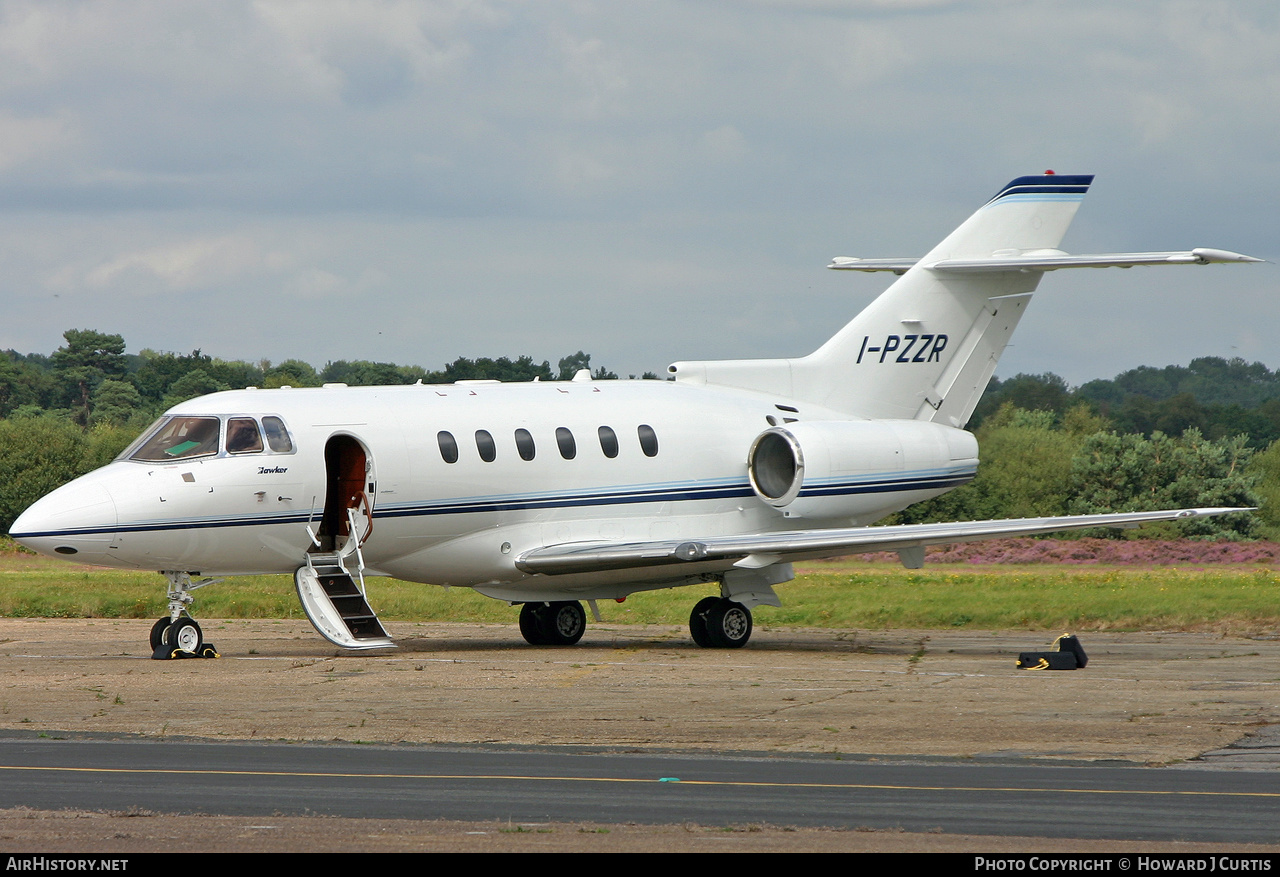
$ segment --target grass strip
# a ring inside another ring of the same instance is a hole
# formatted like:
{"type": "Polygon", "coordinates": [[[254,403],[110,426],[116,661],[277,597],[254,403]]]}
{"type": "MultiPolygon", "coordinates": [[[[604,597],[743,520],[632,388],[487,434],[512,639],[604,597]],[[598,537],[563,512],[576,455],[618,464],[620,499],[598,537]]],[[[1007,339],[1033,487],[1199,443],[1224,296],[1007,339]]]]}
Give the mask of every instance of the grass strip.
{"type": "MultiPolygon", "coordinates": [[[[804,565],[796,581],[777,587],[783,607],[759,607],[755,613],[758,625],[843,628],[936,628],[1083,630],[1205,630],[1251,634],[1275,631],[1280,625],[1280,573],[1269,567],[1112,567],[1059,565],[941,566],[910,571],[888,562],[870,563],[846,559],[804,565]]],[[[42,558],[0,554],[0,615],[12,617],[107,618],[155,618],[165,611],[164,581],[158,574],[77,567],[42,558]]],[[[384,620],[515,623],[517,613],[508,605],[463,588],[448,589],[382,578],[368,580],[368,599],[384,620]]],[[[303,618],[290,576],[258,576],[236,578],[196,591],[196,616],[206,618],[303,618]]],[[[607,623],[686,624],[691,606],[703,595],[717,593],[714,586],[637,593],[622,603],[600,601],[600,612],[607,623]]]]}

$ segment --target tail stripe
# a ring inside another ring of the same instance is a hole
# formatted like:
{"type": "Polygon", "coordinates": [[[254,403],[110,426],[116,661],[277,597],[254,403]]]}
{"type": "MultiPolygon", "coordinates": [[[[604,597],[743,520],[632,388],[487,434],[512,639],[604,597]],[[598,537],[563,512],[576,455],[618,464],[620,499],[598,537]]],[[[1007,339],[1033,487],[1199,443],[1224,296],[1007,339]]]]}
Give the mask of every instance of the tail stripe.
{"type": "Polygon", "coordinates": [[[1094,175],[1064,175],[1062,176],[1033,176],[1019,177],[1008,184],[986,204],[991,204],[1006,198],[1017,200],[1080,200],[1088,190],[1094,175]]]}

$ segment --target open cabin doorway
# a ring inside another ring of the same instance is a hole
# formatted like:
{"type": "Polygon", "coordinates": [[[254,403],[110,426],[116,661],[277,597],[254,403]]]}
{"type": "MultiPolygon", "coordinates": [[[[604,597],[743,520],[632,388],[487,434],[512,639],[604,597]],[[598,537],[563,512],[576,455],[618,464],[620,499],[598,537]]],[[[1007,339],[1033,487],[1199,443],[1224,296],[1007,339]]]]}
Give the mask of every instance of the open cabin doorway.
{"type": "Polygon", "coordinates": [[[373,525],[372,511],[375,483],[371,458],[361,442],[350,435],[335,435],[328,440],[325,449],[326,477],[326,492],[323,516],[317,536],[320,544],[313,550],[345,554],[366,541],[372,533],[373,525]],[[353,522],[356,531],[352,540],[353,522]]]}

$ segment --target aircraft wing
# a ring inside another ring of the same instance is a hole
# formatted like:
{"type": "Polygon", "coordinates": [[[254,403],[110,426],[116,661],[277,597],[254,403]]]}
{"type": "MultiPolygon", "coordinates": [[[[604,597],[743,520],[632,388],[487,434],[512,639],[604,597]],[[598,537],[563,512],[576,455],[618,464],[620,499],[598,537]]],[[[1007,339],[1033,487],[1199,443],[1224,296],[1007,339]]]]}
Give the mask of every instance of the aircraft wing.
{"type": "Polygon", "coordinates": [[[530,550],[519,556],[515,565],[525,572],[552,575],[723,560],[727,567],[758,568],[781,562],[881,551],[898,551],[909,566],[921,566],[925,546],[1101,527],[1132,528],[1145,523],[1251,511],[1247,508],[1204,508],[1052,517],[827,529],[733,536],[719,536],[700,539],[621,543],[599,542],[561,544],[530,550]]]}
{"type": "MultiPolygon", "coordinates": [[[[924,266],[931,270],[952,273],[964,273],[1010,271],[1045,271],[1077,267],[1129,267],[1145,265],[1178,264],[1201,264],[1243,262],[1260,262],[1264,260],[1234,252],[1210,248],[1197,248],[1187,251],[1071,255],[1063,252],[1033,253],[973,259],[940,260],[924,266]]],[[[917,263],[919,259],[862,259],[851,257],[836,257],[827,267],[838,270],[854,270],[867,272],[890,271],[901,274],[917,263]]]]}

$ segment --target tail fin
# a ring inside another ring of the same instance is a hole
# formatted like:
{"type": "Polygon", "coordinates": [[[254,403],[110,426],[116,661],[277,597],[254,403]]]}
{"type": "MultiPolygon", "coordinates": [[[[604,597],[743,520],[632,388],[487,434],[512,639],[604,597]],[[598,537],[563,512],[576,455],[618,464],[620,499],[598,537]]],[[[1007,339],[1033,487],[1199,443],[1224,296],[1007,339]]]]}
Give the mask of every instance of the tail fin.
{"type": "Polygon", "coordinates": [[[1044,273],[1038,270],[952,273],[932,269],[937,262],[1060,253],[1057,249],[1094,177],[1045,175],[1016,178],[931,251],[842,330],[802,362],[799,392],[834,409],[870,417],[931,420],[958,427],[966,424],[1044,273]]]}
{"type": "Polygon", "coordinates": [[[670,368],[678,380],[725,385],[773,393],[866,418],[923,419],[958,427],[965,425],[1043,274],[1043,268],[949,271],[937,263],[1028,256],[1063,255],[1057,248],[1094,177],[1047,175],[1015,178],[817,351],[800,359],[677,363],[670,368]]]}

